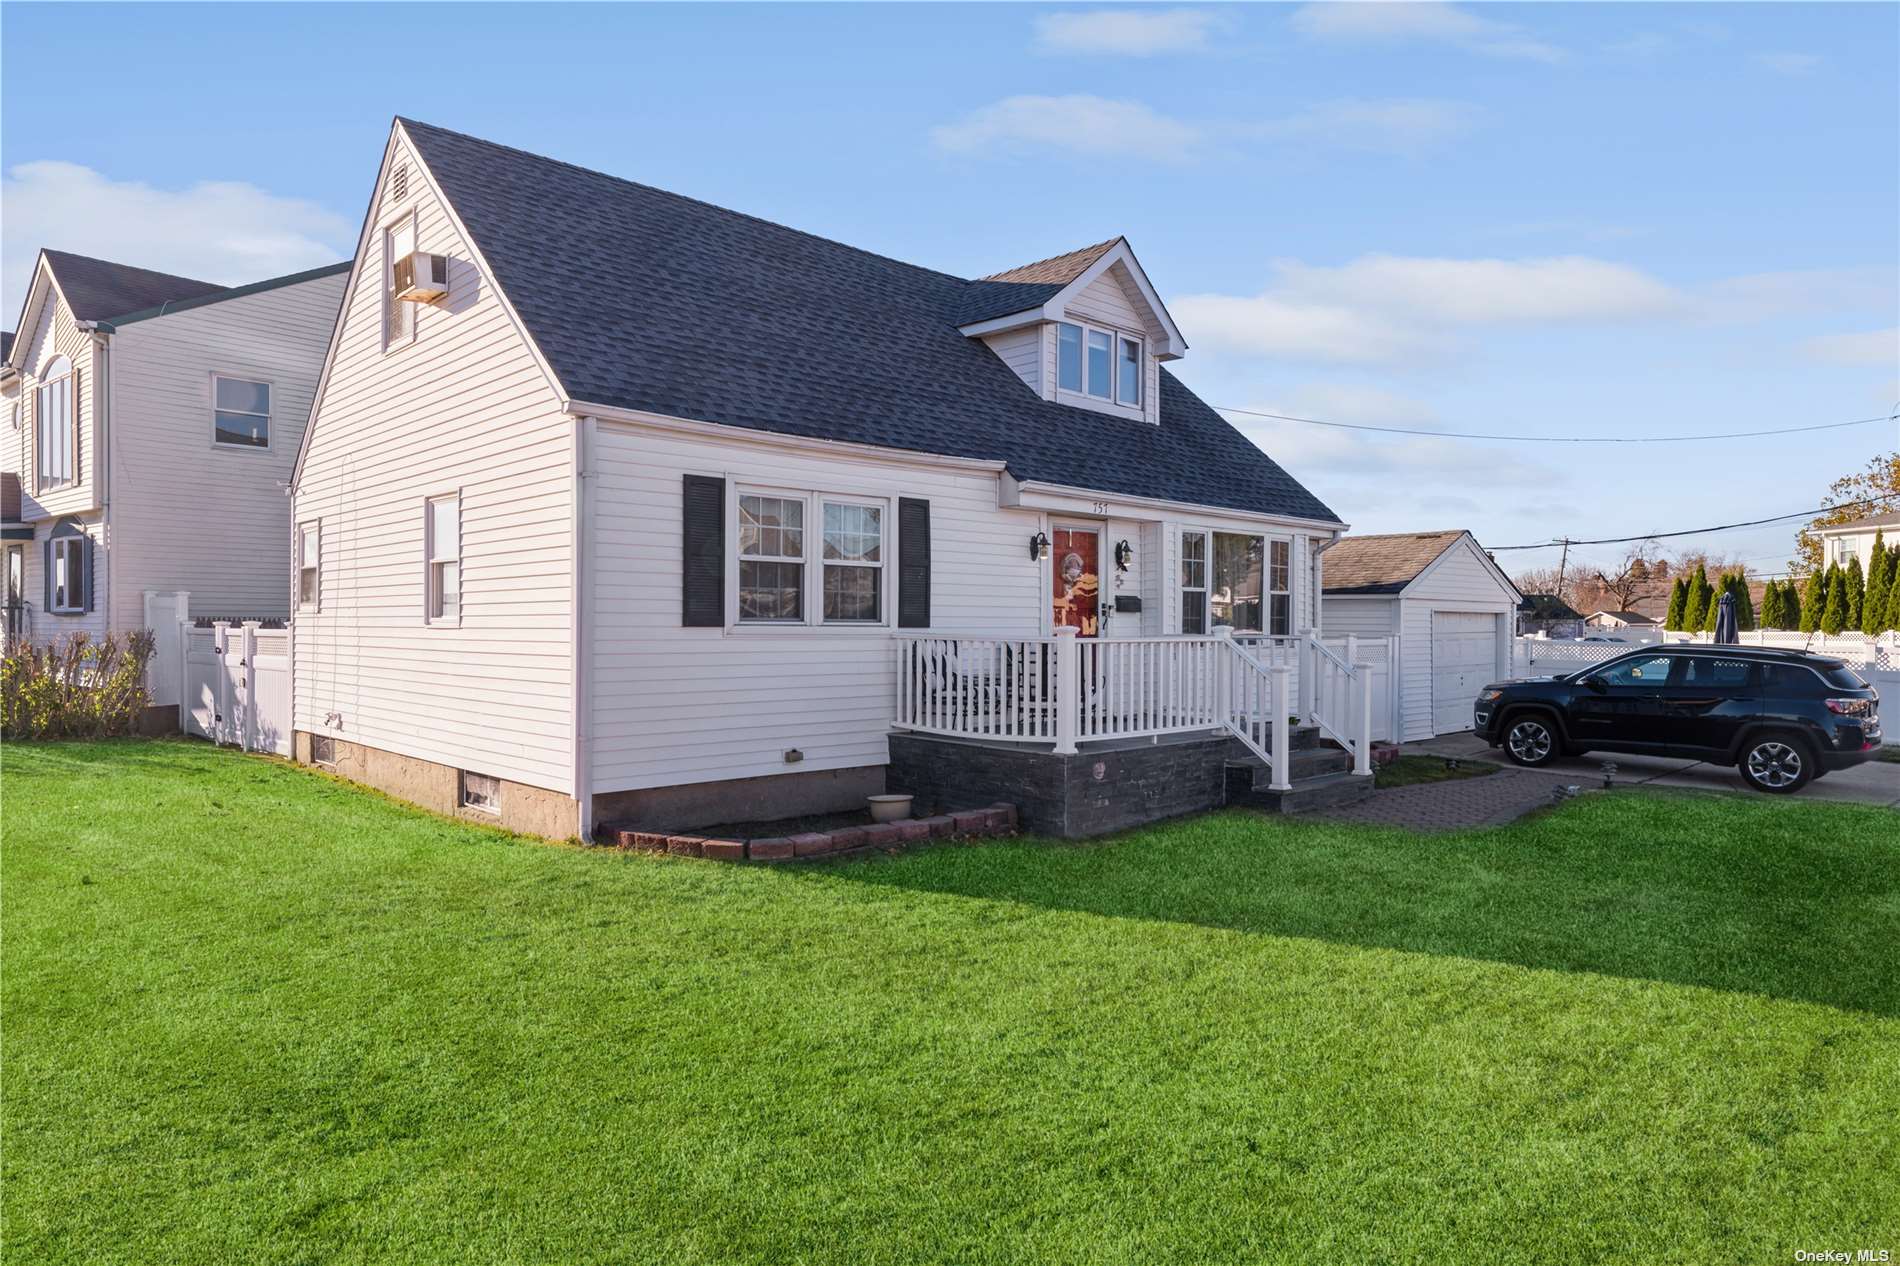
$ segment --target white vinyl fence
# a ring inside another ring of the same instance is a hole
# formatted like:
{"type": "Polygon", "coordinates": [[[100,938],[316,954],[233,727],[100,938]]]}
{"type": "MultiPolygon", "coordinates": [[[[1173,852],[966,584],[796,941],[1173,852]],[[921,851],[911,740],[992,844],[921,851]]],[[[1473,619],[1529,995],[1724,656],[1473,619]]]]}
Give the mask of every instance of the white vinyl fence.
{"type": "Polygon", "coordinates": [[[182,696],[179,702],[181,730],[219,743],[238,746],[248,751],[266,751],[287,756],[291,754],[289,632],[282,628],[266,629],[251,621],[237,626],[221,621],[208,628],[179,624],[182,696]]]}

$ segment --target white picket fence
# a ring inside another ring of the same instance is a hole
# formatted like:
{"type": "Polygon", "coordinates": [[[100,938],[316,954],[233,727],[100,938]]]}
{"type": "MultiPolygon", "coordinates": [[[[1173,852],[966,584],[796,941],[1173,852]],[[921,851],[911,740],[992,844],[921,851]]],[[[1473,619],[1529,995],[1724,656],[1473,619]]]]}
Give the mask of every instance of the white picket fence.
{"type": "Polygon", "coordinates": [[[291,755],[291,692],[289,630],[262,627],[258,621],[221,621],[199,628],[189,616],[189,594],[145,592],[145,623],[153,632],[157,643],[147,680],[152,704],[178,706],[180,731],[246,750],[291,755]]]}

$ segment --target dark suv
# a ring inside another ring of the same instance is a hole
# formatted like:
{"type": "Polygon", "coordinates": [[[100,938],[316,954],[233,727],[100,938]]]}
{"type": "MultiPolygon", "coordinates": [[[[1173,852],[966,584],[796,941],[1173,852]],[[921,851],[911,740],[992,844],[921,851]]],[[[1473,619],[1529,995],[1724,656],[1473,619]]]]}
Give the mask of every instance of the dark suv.
{"type": "Polygon", "coordinates": [[[1541,766],[1561,756],[1596,750],[1659,755],[1737,766],[1747,784],[1765,792],[1792,793],[1823,773],[1872,759],[1881,747],[1877,692],[1841,661],[1797,651],[1727,645],[1649,646],[1573,673],[1552,678],[1495,683],[1481,690],[1474,708],[1475,732],[1519,765],[1541,766]]]}

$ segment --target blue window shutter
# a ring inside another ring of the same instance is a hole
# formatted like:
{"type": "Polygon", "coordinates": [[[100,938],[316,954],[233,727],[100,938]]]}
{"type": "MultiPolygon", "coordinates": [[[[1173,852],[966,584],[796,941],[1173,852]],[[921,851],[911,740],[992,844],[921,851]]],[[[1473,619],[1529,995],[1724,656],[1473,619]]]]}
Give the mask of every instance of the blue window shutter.
{"type": "Polygon", "coordinates": [[[686,627],[722,627],[725,614],[725,480],[718,478],[688,474],[683,477],[683,563],[682,624],[686,627]]]}
{"type": "Polygon", "coordinates": [[[91,613],[95,608],[96,543],[90,536],[84,540],[82,572],[83,596],[83,609],[91,613]]]}
{"type": "Polygon", "coordinates": [[[49,614],[53,608],[53,542],[50,538],[42,542],[43,602],[42,611],[49,614]]]}
{"type": "Polygon", "coordinates": [[[931,545],[930,504],[926,499],[900,498],[898,504],[898,625],[902,628],[930,628],[931,596],[931,545]]]}

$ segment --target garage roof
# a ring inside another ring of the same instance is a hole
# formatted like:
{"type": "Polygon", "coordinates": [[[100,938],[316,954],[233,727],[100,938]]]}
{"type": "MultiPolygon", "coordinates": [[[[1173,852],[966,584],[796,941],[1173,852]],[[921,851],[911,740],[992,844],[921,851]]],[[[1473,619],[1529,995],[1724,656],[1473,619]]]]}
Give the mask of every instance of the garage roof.
{"type": "Polygon", "coordinates": [[[1463,529],[1429,532],[1345,537],[1323,554],[1324,593],[1331,595],[1365,595],[1398,594],[1466,533],[1463,529]]]}

